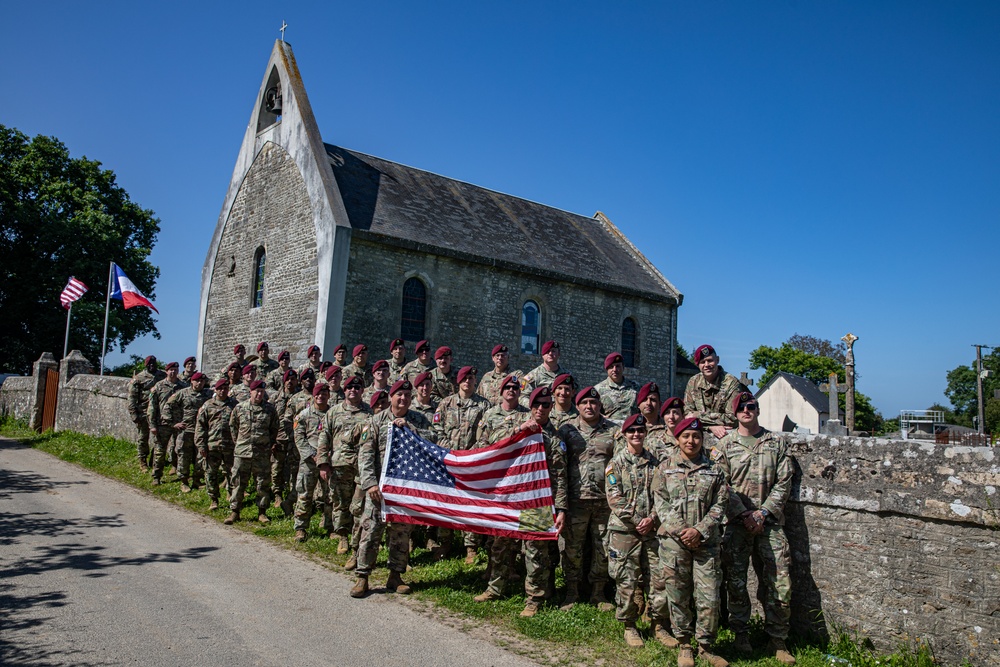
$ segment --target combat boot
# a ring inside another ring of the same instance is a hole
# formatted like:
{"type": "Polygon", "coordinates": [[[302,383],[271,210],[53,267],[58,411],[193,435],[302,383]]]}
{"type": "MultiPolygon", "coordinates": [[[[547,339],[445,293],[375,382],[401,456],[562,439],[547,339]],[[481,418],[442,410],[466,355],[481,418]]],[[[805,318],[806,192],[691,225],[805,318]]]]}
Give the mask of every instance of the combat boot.
{"type": "Polygon", "coordinates": [[[578,586],[576,582],[568,582],[566,585],[566,591],[563,604],[560,608],[563,611],[568,611],[574,607],[578,600],[578,586]]]}
{"type": "Polygon", "coordinates": [[[217,501],[216,500],[212,500],[209,509],[210,511],[214,511],[219,509],[219,505],[217,501]]]}
{"type": "Polygon", "coordinates": [[[281,502],[280,506],[286,518],[290,518],[293,516],[294,506],[294,502],[290,494],[281,502]]]}
{"type": "Polygon", "coordinates": [[[634,623],[625,625],[624,637],[626,644],[630,647],[639,648],[645,645],[634,623]]]}
{"type": "Polygon", "coordinates": [[[520,617],[525,618],[530,618],[536,615],[540,608],[540,603],[529,598],[526,602],[524,609],[520,612],[520,617]]]}
{"type": "Polygon", "coordinates": [[[684,644],[679,647],[677,659],[677,667],[695,667],[694,650],[689,644],[684,644]]]}
{"type": "Polygon", "coordinates": [[[465,565],[474,565],[477,557],[477,549],[474,547],[467,547],[467,554],[464,561],[465,565]]]}
{"type": "Polygon", "coordinates": [[[733,646],[736,651],[742,654],[748,654],[752,653],[752,646],[747,632],[741,632],[736,634],[735,642],[733,646]]]}
{"type": "Polygon", "coordinates": [[[149,465],[143,460],[139,460],[140,470],[144,473],[148,473],[150,468],[149,469],[149,465]]]}
{"type": "Polygon", "coordinates": [[[186,494],[191,492],[192,490],[190,486],[185,482],[182,482],[180,488],[181,492],[186,494]]]}
{"type": "Polygon", "coordinates": [[[411,587],[407,585],[402,581],[401,576],[398,572],[391,571],[388,578],[386,585],[387,590],[403,595],[410,594],[412,591],[411,587]]]}
{"type": "Polygon", "coordinates": [[[664,646],[671,649],[676,648],[681,644],[672,634],[662,621],[656,623],[655,634],[656,639],[664,646]]]}
{"type": "Polygon", "coordinates": [[[473,600],[480,603],[490,601],[497,600],[501,599],[501,596],[488,589],[487,591],[474,597],[473,600]]]}
{"type": "Polygon", "coordinates": [[[368,579],[367,575],[359,575],[355,583],[350,592],[350,596],[354,598],[362,598],[367,594],[369,589],[368,584],[368,579]]]}
{"type": "Polygon", "coordinates": [[[357,566],[357,558],[356,552],[351,555],[345,563],[344,568],[349,571],[354,570],[357,566]]]}
{"type": "Polygon", "coordinates": [[[152,485],[155,486],[160,486],[161,484],[161,479],[158,477],[154,477],[152,481],[152,485]]]}
{"type": "Polygon", "coordinates": [[[349,536],[341,535],[338,535],[339,541],[336,553],[339,555],[347,554],[349,550],[349,536]]]}
{"type": "Polygon", "coordinates": [[[699,647],[698,656],[702,659],[710,663],[714,667],[728,667],[729,663],[722,657],[710,651],[710,647],[705,645],[700,645],[699,647]]]}
{"type": "Polygon", "coordinates": [[[785,665],[792,665],[796,664],[796,660],[787,649],[785,643],[782,639],[774,638],[772,637],[769,643],[769,649],[774,652],[776,660],[785,665]]]}
{"type": "Polygon", "coordinates": [[[262,524],[269,524],[270,520],[264,512],[260,512],[257,518],[258,522],[262,524]]]}
{"type": "Polygon", "coordinates": [[[240,520],[240,516],[238,512],[233,511],[228,518],[224,520],[224,524],[231,525],[236,522],[240,520]]]}
{"type": "Polygon", "coordinates": [[[294,540],[299,543],[304,543],[307,539],[307,535],[305,530],[296,530],[295,533],[294,540]]]}
{"type": "Polygon", "coordinates": [[[606,598],[603,591],[603,583],[595,584],[594,590],[591,595],[590,604],[596,606],[599,611],[612,611],[615,607],[606,598]]]}

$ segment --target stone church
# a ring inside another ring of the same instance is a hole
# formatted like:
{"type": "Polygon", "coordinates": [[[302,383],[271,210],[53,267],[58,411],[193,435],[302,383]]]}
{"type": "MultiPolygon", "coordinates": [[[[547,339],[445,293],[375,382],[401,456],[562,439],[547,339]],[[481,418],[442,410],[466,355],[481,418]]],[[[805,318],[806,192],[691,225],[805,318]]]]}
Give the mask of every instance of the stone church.
{"type": "Polygon", "coordinates": [[[602,212],[589,218],[323,142],[289,43],[278,40],[267,66],[202,271],[198,352],[201,368],[214,371],[229,362],[234,344],[243,343],[252,354],[258,341],[268,340],[273,355],[289,349],[294,367],[305,361],[306,348],[315,343],[329,360],[336,344],[368,344],[371,360],[388,357],[388,343],[398,336],[409,342],[408,359],[413,357],[413,342],[427,338],[433,346],[450,345],[456,366],[475,365],[482,373],[491,368],[490,349],[500,342],[510,347],[512,367],[528,370],[541,363],[540,344],[549,338],[561,342],[561,364],[588,385],[604,378],[603,359],[611,351],[623,352],[627,376],[638,381],[655,380],[675,395],[677,311],[684,297],[602,212]]]}

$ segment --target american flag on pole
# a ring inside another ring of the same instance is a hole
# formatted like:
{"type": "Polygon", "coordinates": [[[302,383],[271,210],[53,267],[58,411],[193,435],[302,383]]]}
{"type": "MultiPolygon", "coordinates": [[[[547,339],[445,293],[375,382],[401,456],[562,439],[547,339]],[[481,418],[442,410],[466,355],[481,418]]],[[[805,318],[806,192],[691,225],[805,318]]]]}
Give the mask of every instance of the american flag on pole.
{"type": "Polygon", "coordinates": [[[71,304],[82,297],[82,295],[88,291],[88,287],[81,281],[71,276],[66,286],[62,292],[60,298],[63,309],[69,309],[71,304]]]}
{"type": "Polygon", "coordinates": [[[517,539],[554,540],[558,537],[554,522],[554,506],[543,440],[538,425],[533,425],[487,448],[468,450],[448,450],[431,443],[408,429],[391,426],[380,486],[383,497],[382,511],[387,521],[436,526],[517,539]]]}

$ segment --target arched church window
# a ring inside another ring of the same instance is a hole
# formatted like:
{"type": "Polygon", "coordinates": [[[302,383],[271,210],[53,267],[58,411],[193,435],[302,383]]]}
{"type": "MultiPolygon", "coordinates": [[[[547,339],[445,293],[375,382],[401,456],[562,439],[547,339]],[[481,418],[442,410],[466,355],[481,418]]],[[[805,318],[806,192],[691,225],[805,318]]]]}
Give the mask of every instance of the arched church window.
{"type": "Polygon", "coordinates": [[[628,317],[623,320],[621,332],[621,353],[623,358],[624,366],[632,368],[636,367],[638,362],[637,335],[637,326],[635,320],[630,317],[628,317]]]}
{"type": "Polygon", "coordinates": [[[252,303],[253,308],[262,308],[264,296],[265,276],[266,254],[264,247],[260,246],[255,253],[253,280],[252,303]]]}
{"type": "Polygon", "coordinates": [[[401,320],[401,338],[407,341],[418,341],[425,338],[426,296],[426,287],[422,281],[417,278],[408,278],[403,285],[401,320]]]}
{"type": "Polygon", "coordinates": [[[522,308],[521,353],[536,355],[540,353],[540,346],[539,342],[541,329],[541,315],[539,306],[535,301],[529,300],[523,304],[522,308]]]}

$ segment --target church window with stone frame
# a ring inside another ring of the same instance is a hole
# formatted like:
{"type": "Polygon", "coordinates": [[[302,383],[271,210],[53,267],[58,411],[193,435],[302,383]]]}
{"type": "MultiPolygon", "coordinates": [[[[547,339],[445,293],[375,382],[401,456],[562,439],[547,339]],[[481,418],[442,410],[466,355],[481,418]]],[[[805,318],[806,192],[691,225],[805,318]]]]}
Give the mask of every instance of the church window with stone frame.
{"type": "Polygon", "coordinates": [[[426,287],[422,281],[417,278],[409,278],[403,284],[400,337],[404,340],[414,342],[424,339],[425,335],[426,302],[427,300],[426,287]]]}
{"type": "Polygon", "coordinates": [[[637,326],[635,321],[632,317],[627,317],[622,321],[621,338],[621,352],[625,367],[633,368],[637,366],[638,362],[638,341],[637,326]]]}
{"type": "Polygon", "coordinates": [[[262,246],[257,249],[255,254],[253,280],[252,303],[252,308],[258,308],[262,307],[264,298],[265,274],[266,256],[265,248],[262,246]]]}
{"type": "Polygon", "coordinates": [[[535,301],[529,300],[522,305],[521,320],[521,353],[535,355],[540,354],[540,346],[539,342],[541,333],[541,312],[538,305],[535,301]]]}

